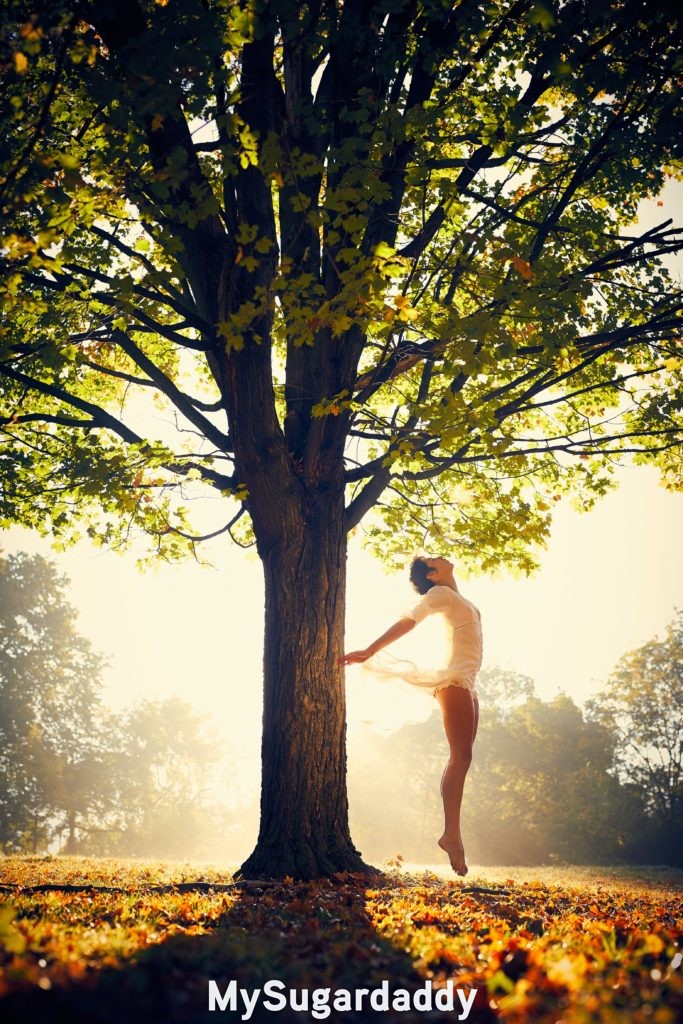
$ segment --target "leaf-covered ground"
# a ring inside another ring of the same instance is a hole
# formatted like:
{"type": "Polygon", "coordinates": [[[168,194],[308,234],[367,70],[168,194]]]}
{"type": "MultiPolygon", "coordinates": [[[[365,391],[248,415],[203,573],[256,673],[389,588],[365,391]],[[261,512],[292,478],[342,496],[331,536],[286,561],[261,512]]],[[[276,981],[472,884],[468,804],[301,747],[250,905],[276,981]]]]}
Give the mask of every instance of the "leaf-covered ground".
{"type": "MultiPolygon", "coordinates": [[[[7,858],[0,860],[0,1019],[9,1022],[59,1022],[162,1021],[168,1024],[240,1019],[244,1010],[208,1012],[208,984],[213,978],[222,992],[232,979],[250,991],[275,978],[294,990],[339,989],[376,989],[387,979],[390,996],[399,989],[415,992],[430,978],[436,990],[451,977],[460,990],[478,989],[468,1020],[576,1024],[599,1021],[609,1024],[672,1024],[683,1018],[681,871],[657,870],[486,868],[456,882],[441,873],[391,868],[379,882],[341,875],[327,882],[231,888],[228,873],[187,864],[66,858],[7,858]],[[72,886],[72,890],[35,891],[35,886],[72,886]],[[199,892],[188,886],[196,881],[204,884],[199,892]]],[[[333,1011],[328,1021],[400,1020],[404,1022],[459,1019],[440,1010],[372,1013],[365,998],[359,1009],[333,1011]]],[[[285,1022],[323,1019],[303,1010],[267,1011],[258,1003],[251,1021],[285,1022]]]]}

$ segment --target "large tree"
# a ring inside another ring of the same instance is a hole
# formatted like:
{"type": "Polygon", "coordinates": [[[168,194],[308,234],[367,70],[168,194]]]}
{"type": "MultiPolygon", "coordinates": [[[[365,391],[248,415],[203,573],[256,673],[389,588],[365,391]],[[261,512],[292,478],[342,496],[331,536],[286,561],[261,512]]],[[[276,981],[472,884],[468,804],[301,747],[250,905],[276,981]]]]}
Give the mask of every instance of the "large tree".
{"type": "Polygon", "coordinates": [[[639,200],[656,195],[679,166],[677,18],[662,3],[531,0],[317,0],[100,0],[92,3],[16,2],[3,5],[6,87],[2,95],[3,137],[12,140],[2,168],[6,321],[1,339],[3,516],[73,540],[81,523],[91,538],[122,545],[138,527],[153,537],[158,557],[179,557],[208,534],[229,533],[241,544],[256,543],[266,580],[261,834],[243,873],[307,877],[364,866],[348,834],[345,780],[345,717],[341,668],[347,537],[363,520],[368,547],[399,562],[415,545],[456,545],[460,559],[477,567],[534,565],[531,544],[546,537],[553,500],[573,488],[586,508],[608,486],[611,461],[626,453],[658,460],[670,484],[680,478],[680,365],[675,351],[682,297],[661,262],[682,244],[669,220],[644,231],[633,224],[639,200]],[[209,492],[223,499],[203,505],[220,519],[191,526],[186,498],[209,492]]]}

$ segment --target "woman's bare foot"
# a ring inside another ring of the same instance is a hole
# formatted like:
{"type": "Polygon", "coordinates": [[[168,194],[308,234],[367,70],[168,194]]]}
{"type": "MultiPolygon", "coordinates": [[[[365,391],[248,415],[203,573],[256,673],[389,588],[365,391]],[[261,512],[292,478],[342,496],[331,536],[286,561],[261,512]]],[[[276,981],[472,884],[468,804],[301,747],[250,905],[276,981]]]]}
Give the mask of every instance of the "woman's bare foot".
{"type": "Polygon", "coordinates": [[[456,874],[464,876],[468,873],[468,869],[465,859],[465,855],[463,845],[461,840],[458,836],[452,839],[444,835],[438,839],[438,845],[448,854],[451,865],[456,874]]]}

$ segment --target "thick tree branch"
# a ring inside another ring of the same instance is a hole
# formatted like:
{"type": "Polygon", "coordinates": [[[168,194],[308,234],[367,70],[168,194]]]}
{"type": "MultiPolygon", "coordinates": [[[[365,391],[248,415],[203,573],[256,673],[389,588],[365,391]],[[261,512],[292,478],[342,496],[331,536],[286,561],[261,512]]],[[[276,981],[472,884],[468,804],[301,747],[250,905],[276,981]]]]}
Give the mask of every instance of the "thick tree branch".
{"type": "MultiPolygon", "coordinates": [[[[8,378],[22,385],[28,389],[49,397],[87,414],[91,419],[82,425],[87,429],[100,428],[109,430],[128,444],[132,444],[144,450],[146,446],[146,441],[118,419],[99,406],[73,395],[65,389],[31,377],[17,370],[5,363],[0,363],[0,375],[8,378]]],[[[171,461],[164,464],[171,472],[184,477],[193,469],[198,470],[203,480],[223,491],[234,489],[237,485],[236,479],[217,473],[209,468],[193,462],[183,463],[171,461]]]]}
{"type": "Polygon", "coordinates": [[[664,366],[655,366],[646,370],[638,371],[601,381],[584,387],[545,401],[519,405],[515,411],[519,413],[537,409],[541,409],[573,400],[584,395],[607,389],[619,389],[629,381],[643,378],[664,369],[664,366]]]}
{"type": "MultiPolygon", "coordinates": [[[[161,305],[167,306],[184,318],[185,325],[206,333],[207,325],[192,311],[172,297],[154,291],[134,282],[129,290],[135,295],[161,305]]],[[[64,263],[62,267],[72,275],[81,275],[90,280],[106,284],[111,288],[110,297],[117,300],[116,290],[120,285],[119,279],[111,277],[99,271],[73,263],[64,263]]],[[[99,299],[101,296],[101,292],[93,292],[94,296],[99,299]]]]}
{"type": "Polygon", "coordinates": [[[644,260],[644,254],[637,251],[645,246],[660,245],[659,250],[649,254],[649,258],[668,252],[675,252],[683,249],[683,238],[676,236],[681,236],[681,229],[663,230],[671,224],[673,220],[669,219],[663,223],[652,228],[637,237],[623,237],[628,244],[604,254],[598,259],[589,264],[582,272],[584,276],[590,276],[634,262],[640,262],[644,260]]]}
{"type": "Polygon", "coordinates": [[[144,445],[144,440],[122,422],[98,406],[74,395],[58,386],[32,377],[17,370],[5,363],[0,363],[0,374],[24,386],[88,414],[91,418],[92,425],[108,429],[129,444],[144,445]]]}
{"type": "MultiPolygon", "coordinates": [[[[120,313],[127,314],[145,327],[152,333],[160,335],[178,346],[206,353],[207,347],[206,341],[195,341],[177,333],[177,329],[185,329],[191,325],[184,323],[170,326],[160,323],[151,316],[134,306],[126,300],[112,295],[105,291],[93,291],[89,297],[104,305],[108,306],[120,313]]],[[[52,277],[27,271],[24,275],[25,280],[39,288],[55,292],[65,292],[73,278],[51,269],[52,277]]],[[[100,317],[102,324],[106,326],[109,321],[106,317],[100,317]]]]}
{"type": "MultiPolygon", "coordinates": [[[[165,293],[150,292],[150,297],[154,297],[154,301],[159,301],[169,306],[189,323],[194,323],[200,330],[203,325],[195,309],[189,309],[184,302],[182,294],[175,289],[170,283],[168,273],[166,273],[164,283],[165,293]]],[[[88,229],[93,233],[110,244],[120,252],[130,259],[140,263],[146,269],[150,275],[160,276],[161,272],[154,265],[144,254],[126,244],[116,234],[109,232],[95,224],[91,224],[88,229]]]]}
{"type": "Polygon", "coordinates": [[[109,367],[103,365],[86,358],[81,358],[80,363],[102,374],[123,380],[132,385],[144,387],[157,387],[152,380],[145,378],[137,377],[131,374],[109,367]]]}
{"type": "MultiPolygon", "coordinates": [[[[227,237],[221,218],[217,213],[206,213],[192,228],[179,217],[163,216],[163,220],[181,244],[177,259],[191,283],[199,318],[211,330],[220,319],[217,293],[211,282],[224,274],[226,266],[235,257],[236,243],[227,237]]],[[[170,99],[167,91],[160,92],[158,100],[160,108],[155,116],[146,111],[142,119],[154,171],[167,174],[175,152],[181,151],[186,155],[183,175],[170,175],[172,204],[177,209],[196,209],[202,199],[211,196],[211,188],[202,171],[182,107],[182,94],[178,85],[177,94],[170,99]]],[[[120,79],[131,89],[130,110],[135,115],[142,94],[149,88],[154,89],[157,84],[152,77],[149,87],[133,63],[132,70],[126,67],[131,47],[143,37],[147,27],[145,14],[136,0],[96,0],[87,6],[88,16],[107,46],[118,58],[120,79]]]]}
{"type": "Polygon", "coordinates": [[[15,414],[8,416],[0,416],[0,424],[5,425],[10,427],[15,425],[29,423],[33,422],[50,423],[57,425],[72,427],[79,429],[83,428],[88,429],[96,427],[97,425],[94,419],[78,419],[70,417],[41,413],[15,414]]]}
{"type": "MultiPolygon", "coordinates": [[[[681,445],[681,433],[679,429],[673,428],[663,431],[645,431],[631,432],[594,439],[573,441],[569,438],[563,443],[556,444],[535,439],[533,445],[495,453],[483,451],[472,455],[467,455],[464,449],[451,456],[440,461],[433,469],[417,471],[406,471],[401,474],[401,478],[417,481],[430,479],[440,476],[445,471],[458,464],[480,464],[537,454],[552,454],[560,452],[576,457],[597,452],[603,455],[612,456],[631,454],[659,453],[681,445]],[[607,448],[606,446],[618,441],[643,436],[667,436],[672,438],[668,443],[656,446],[607,448]]],[[[473,441],[463,448],[471,449],[473,441]]]]}
{"type": "Polygon", "coordinates": [[[174,383],[139,347],[124,331],[116,329],[111,331],[111,338],[148,377],[182,414],[191,423],[210,441],[221,451],[228,452],[232,450],[231,439],[198,411],[194,402],[183,392],[174,383]]]}

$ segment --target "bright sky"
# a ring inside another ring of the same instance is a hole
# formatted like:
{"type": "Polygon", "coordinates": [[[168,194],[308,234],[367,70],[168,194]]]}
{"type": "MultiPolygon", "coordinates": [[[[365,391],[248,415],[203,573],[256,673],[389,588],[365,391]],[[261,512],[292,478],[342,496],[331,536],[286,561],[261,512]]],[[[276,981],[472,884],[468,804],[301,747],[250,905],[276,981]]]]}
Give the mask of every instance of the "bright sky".
{"type": "MultiPolygon", "coordinates": [[[[531,676],[544,700],[563,690],[579,703],[598,692],[620,656],[663,632],[676,607],[683,607],[683,494],[664,492],[653,469],[641,467],[619,471],[620,488],[603,499],[591,513],[580,515],[564,500],[557,504],[552,535],[539,572],[531,579],[460,578],[460,590],[480,608],[484,627],[485,665],[497,665],[531,676]]],[[[10,552],[23,549],[54,557],[61,571],[72,579],[71,600],[80,612],[80,631],[111,660],[104,675],[106,701],[117,708],[143,697],[160,699],[175,693],[211,714],[229,739],[245,795],[259,779],[263,593],[260,562],[221,537],[203,548],[215,568],[160,563],[158,570],[141,574],[135,566],[135,553],[123,557],[83,543],[57,556],[47,540],[15,527],[0,537],[0,548],[10,552]]],[[[405,574],[389,574],[353,540],[350,551],[347,614],[347,649],[366,646],[417,600],[405,574]]],[[[367,721],[383,731],[429,716],[435,705],[431,695],[372,681],[359,666],[347,669],[350,731],[367,721]]],[[[665,190],[665,210],[651,203],[639,219],[643,228],[673,215],[680,222],[680,184],[665,190]]],[[[427,621],[391,650],[428,659],[433,636],[427,621]]]]}

